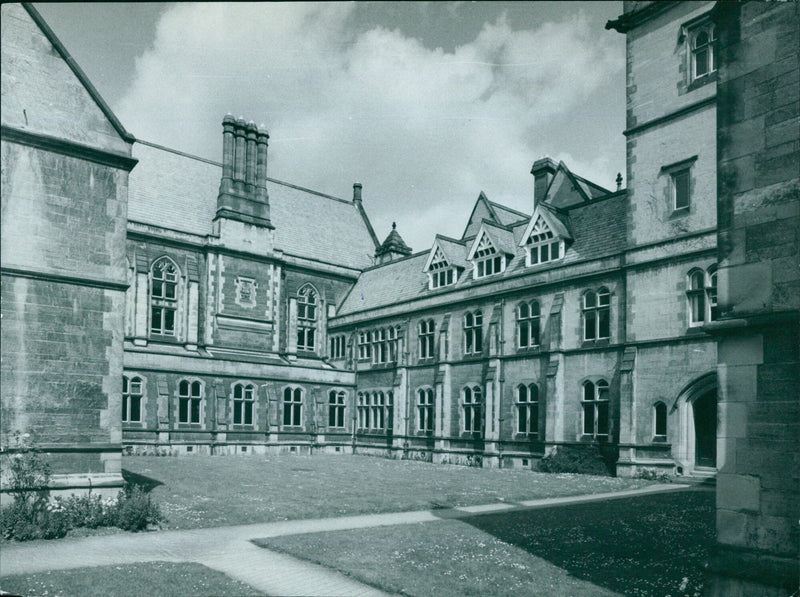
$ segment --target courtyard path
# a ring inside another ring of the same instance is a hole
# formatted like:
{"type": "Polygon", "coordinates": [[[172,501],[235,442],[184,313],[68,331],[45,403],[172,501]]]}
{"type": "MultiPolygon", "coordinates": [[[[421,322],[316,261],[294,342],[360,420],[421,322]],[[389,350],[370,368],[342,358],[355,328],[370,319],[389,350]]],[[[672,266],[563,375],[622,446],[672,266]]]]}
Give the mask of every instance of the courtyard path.
{"type": "Polygon", "coordinates": [[[385,595],[385,593],[324,567],[258,547],[249,542],[253,539],[328,531],[334,531],[434,521],[444,518],[459,518],[524,508],[537,508],[584,503],[652,494],[686,490],[690,485],[666,484],[619,492],[481,505],[448,509],[337,517],[199,529],[132,534],[121,534],[29,543],[4,544],[0,552],[0,575],[27,574],[89,566],[117,565],[151,561],[196,562],[222,572],[267,594],[280,595],[343,595],[352,596],[385,595]]]}

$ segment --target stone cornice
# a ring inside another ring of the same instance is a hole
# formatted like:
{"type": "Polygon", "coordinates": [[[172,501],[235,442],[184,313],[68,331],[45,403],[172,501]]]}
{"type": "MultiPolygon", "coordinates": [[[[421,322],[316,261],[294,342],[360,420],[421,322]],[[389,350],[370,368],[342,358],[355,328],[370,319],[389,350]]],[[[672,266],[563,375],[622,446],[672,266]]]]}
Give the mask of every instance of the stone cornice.
{"type": "Polygon", "coordinates": [[[11,142],[97,163],[102,165],[129,171],[138,163],[138,159],[121,153],[100,149],[72,141],[40,133],[14,127],[5,124],[0,127],[0,137],[4,141],[11,142]]]}
{"type": "Polygon", "coordinates": [[[4,265],[0,270],[0,275],[13,277],[33,279],[50,282],[96,288],[120,291],[125,292],[130,285],[125,281],[89,276],[81,276],[52,271],[33,270],[22,267],[8,267],[4,265]]]}

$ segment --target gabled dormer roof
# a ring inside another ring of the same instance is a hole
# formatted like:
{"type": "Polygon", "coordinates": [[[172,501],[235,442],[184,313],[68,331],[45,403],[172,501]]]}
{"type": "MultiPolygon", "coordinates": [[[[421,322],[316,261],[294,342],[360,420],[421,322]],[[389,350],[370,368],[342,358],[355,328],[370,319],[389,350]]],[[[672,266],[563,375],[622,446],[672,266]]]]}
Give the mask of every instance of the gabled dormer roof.
{"type": "Polygon", "coordinates": [[[588,203],[599,197],[607,195],[610,191],[582,177],[573,174],[562,160],[558,165],[551,181],[547,188],[544,198],[536,203],[545,202],[557,208],[565,208],[580,204],[588,203]]]}
{"type": "Polygon", "coordinates": [[[509,255],[515,255],[515,244],[512,230],[505,226],[501,226],[487,220],[483,220],[479,229],[470,247],[467,257],[468,260],[472,260],[481,242],[485,237],[498,253],[503,253],[509,255]]]}
{"type": "Polygon", "coordinates": [[[440,257],[446,261],[449,267],[454,267],[464,269],[468,266],[465,256],[467,251],[466,244],[441,235],[437,235],[425,264],[423,271],[427,273],[430,269],[432,264],[440,257]]]}
{"type": "Polygon", "coordinates": [[[482,221],[486,220],[502,226],[506,226],[513,223],[528,218],[527,214],[518,211],[491,201],[487,197],[483,191],[481,191],[471,213],[464,231],[462,235],[462,239],[469,238],[475,235],[480,227],[482,221]]]}
{"type": "Polygon", "coordinates": [[[570,229],[569,220],[569,216],[554,209],[546,204],[538,204],[531,218],[523,233],[519,246],[524,246],[528,244],[530,236],[535,230],[548,229],[557,237],[564,240],[574,240],[570,229]]]}

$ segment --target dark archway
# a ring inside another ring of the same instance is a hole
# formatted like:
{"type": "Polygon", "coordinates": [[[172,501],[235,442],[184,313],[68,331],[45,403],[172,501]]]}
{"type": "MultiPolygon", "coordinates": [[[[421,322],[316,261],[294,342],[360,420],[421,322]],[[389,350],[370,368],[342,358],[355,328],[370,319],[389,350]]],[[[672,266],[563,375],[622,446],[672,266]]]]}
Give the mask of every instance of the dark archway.
{"type": "Polygon", "coordinates": [[[700,395],[692,404],[694,419],[695,449],[695,465],[700,467],[716,468],[717,397],[715,389],[700,395]]]}

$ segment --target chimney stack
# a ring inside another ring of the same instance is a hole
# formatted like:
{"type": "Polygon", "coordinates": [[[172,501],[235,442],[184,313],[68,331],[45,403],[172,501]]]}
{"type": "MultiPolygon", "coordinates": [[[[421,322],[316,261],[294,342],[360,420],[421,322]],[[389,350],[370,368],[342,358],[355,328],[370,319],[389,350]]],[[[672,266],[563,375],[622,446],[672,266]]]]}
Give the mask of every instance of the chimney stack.
{"type": "Polygon", "coordinates": [[[535,161],[532,166],[531,173],[534,177],[534,208],[538,203],[544,199],[548,187],[552,179],[557,168],[557,165],[551,158],[545,157],[535,161]]]}
{"type": "Polygon", "coordinates": [[[266,184],[267,172],[267,149],[269,136],[266,130],[261,127],[257,127],[253,121],[247,122],[242,118],[235,119],[230,113],[223,118],[223,166],[217,205],[217,217],[224,217],[255,225],[272,227],[269,217],[269,201],[266,184]]]}

